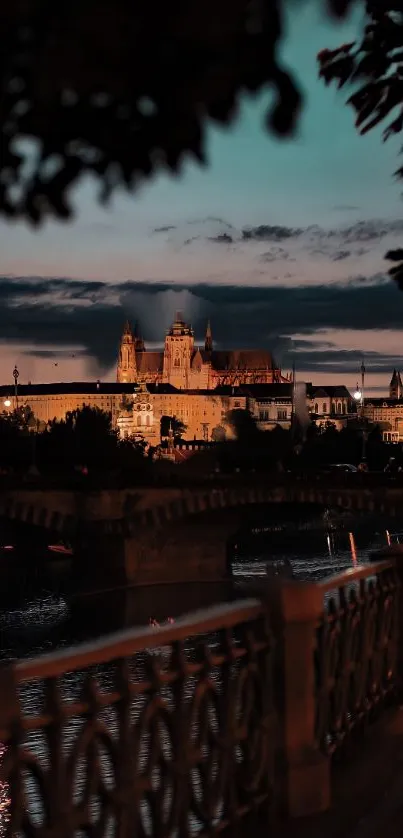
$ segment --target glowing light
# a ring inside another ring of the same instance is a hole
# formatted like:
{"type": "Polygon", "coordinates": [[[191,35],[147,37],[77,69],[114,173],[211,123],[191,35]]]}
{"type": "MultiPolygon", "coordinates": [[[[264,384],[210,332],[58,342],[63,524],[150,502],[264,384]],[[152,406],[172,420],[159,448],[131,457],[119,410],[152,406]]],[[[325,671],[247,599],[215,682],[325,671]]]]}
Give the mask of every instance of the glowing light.
{"type": "Polygon", "coordinates": [[[4,406],[8,408],[11,406],[11,400],[8,398],[7,397],[4,401],[4,406]]]}
{"type": "MultiPolygon", "coordinates": [[[[8,834],[7,824],[9,823],[10,817],[10,810],[11,800],[9,796],[9,787],[7,782],[0,782],[0,836],[8,834]]],[[[4,744],[0,742],[0,764],[3,760],[6,752],[6,748],[4,744]]]]}
{"type": "Polygon", "coordinates": [[[362,394],[360,390],[358,388],[354,393],[354,398],[356,401],[360,401],[362,396],[362,394]]]}
{"type": "Polygon", "coordinates": [[[349,534],[349,538],[351,551],[353,566],[356,567],[358,563],[357,556],[354,534],[351,531],[349,534]]]}

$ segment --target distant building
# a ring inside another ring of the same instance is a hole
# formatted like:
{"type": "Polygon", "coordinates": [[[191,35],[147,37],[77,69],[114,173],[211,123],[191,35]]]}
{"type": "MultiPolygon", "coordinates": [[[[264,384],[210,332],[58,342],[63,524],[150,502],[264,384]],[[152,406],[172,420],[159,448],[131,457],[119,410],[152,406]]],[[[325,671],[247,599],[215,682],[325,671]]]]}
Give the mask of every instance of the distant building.
{"type": "Polygon", "coordinates": [[[377,426],[382,434],[383,441],[388,442],[403,442],[403,386],[400,372],[394,368],[389,386],[389,397],[369,398],[365,398],[364,409],[364,414],[367,420],[377,426]]]}
{"type": "Polygon", "coordinates": [[[293,407],[293,385],[290,381],[286,383],[277,383],[266,385],[257,384],[247,385],[244,389],[248,396],[248,408],[251,414],[256,420],[258,428],[263,431],[270,430],[277,426],[287,429],[291,426],[293,407]]]}
{"type": "Polygon", "coordinates": [[[347,388],[343,385],[314,385],[308,382],[307,387],[307,399],[309,412],[314,420],[318,424],[330,421],[339,429],[345,426],[349,418],[356,414],[356,406],[355,402],[347,388]]]}
{"type": "Polygon", "coordinates": [[[403,442],[403,399],[387,398],[370,398],[365,400],[364,410],[364,414],[367,420],[378,426],[382,434],[383,441],[388,442],[403,442]]]}
{"type": "Polygon", "coordinates": [[[403,388],[401,376],[400,372],[395,370],[394,368],[393,372],[389,387],[389,395],[390,399],[394,400],[398,400],[402,399],[403,395],[403,388]]]}
{"type": "Polygon", "coordinates": [[[123,383],[165,383],[181,390],[213,390],[219,386],[240,386],[246,384],[288,383],[291,377],[284,376],[268,350],[264,349],[250,349],[218,350],[214,348],[211,326],[207,323],[204,346],[198,347],[195,343],[194,333],[190,325],[184,321],[182,314],[178,312],[172,325],[166,334],[163,351],[149,351],[135,329],[133,334],[130,325],[126,323],[120,345],[117,372],[117,381],[123,383]]]}

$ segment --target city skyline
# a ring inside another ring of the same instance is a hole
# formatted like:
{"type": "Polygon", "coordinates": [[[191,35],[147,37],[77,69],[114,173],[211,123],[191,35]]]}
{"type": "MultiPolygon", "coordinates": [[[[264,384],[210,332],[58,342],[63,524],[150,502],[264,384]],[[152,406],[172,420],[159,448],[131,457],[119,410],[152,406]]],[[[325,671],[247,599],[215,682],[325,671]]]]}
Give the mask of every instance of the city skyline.
{"type": "Polygon", "coordinates": [[[344,104],[349,92],[327,89],[317,78],[316,54],[322,47],[332,47],[353,39],[361,21],[357,11],[342,25],[332,25],[321,15],[316,4],[308,2],[301,11],[291,8],[289,34],[284,46],[284,60],[294,69],[307,97],[297,138],[280,144],[261,129],[267,95],[243,100],[237,125],[227,131],[211,128],[209,135],[210,166],[204,170],[189,162],[178,181],[161,174],[135,196],[119,195],[107,211],[96,205],[93,185],[85,181],[76,193],[77,219],[68,225],[49,223],[39,232],[3,221],[0,226],[1,273],[0,350],[0,379],[6,383],[16,362],[23,381],[82,380],[89,377],[114,378],[117,349],[125,316],[139,320],[148,345],[156,343],[177,309],[182,309],[201,340],[206,319],[210,317],[217,346],[270,348],[285,371],[295,364],[302,379],[316,383],[340,383],[354,389],[363,355],[366,363],[368,393],[386,392],[393,368],[400,366],[403,296],[386,276],[385,251],[402,244],[401,194],[392,174],[398,166],[398,142],[382,144],[380,130],[361,138],[355,131],[353,114],[344,104]]]}

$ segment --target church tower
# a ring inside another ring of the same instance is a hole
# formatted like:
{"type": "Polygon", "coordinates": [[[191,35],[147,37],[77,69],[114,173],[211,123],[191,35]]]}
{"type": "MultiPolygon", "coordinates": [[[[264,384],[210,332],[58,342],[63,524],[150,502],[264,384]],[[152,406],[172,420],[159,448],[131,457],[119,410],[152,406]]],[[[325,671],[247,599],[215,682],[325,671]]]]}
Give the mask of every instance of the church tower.
{"type": "Polygon", "coordinates": [[[192,329],[184,320],[181,312],[177,312],[174,322],[166,334],[164,350],[163,369],[163,381],[168,383],[178,389],[189,389],[191,363],[194,351],[194,334],[192,329]]]}
{"type": "Polygon", "coordinates": [[[208,352],[212,352],[213,348],[213,343],[211,327],[210,320],[208,320],[206,329],[205,338],[205,351],[208,352]]]}
{"type": "Polygon", "coordinates": [[[120,344],[119,357],[117,371],[117,382],[122,383],[135,383],[137,379],[136,356],[136,345],[129,322],[127,320],[126,322],[120,344]]]}
{"type": "Polygon", "coordinates": [[[398,372],[394,368],[393,372],[389,387],[389,395],[391,399],[400,400],[403,395],[403,387],[400,372],[398,372]]]}

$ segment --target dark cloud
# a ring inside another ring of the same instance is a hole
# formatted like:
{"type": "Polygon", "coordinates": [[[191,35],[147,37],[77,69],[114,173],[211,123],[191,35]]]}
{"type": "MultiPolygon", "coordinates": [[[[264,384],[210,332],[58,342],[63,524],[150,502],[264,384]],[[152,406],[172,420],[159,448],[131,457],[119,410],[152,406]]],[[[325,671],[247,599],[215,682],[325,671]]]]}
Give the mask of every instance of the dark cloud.
{"type": "Polygon", "coordinates": [[[351,253],[351,251],[346,250],[348,251],[340,251],[333,255],[333,261],[340,261],[350,257],[351,253]]]}
{"type": "Polygon", "coordinates": [[[274,226],[263,224],[262,225],[251,227],[242,228],[242,237],[244,240],[265,241],[281,241],[299,236],[303,231],[302,229],[292,228],[276,225],[274,226]]]}
{"type": "Polygon", "coordinates": [[[152,232],[155,233],[160,233],[167,232],[171,231],[175,229],[175,226],[173,225],[164,225],[166,226],[162,226],[154,228],[152,232]]]}
{"type": "MultiPolygon", "coordinates": [[[[403,221],[399,219],[387,221],[379,220],[369,220],[357,222],[352,225],[335,230],[327,232],[327,238],[337,237],[341,237],[345,243],[364,242],[376,241],[390,234],[403,234],[403,221]]],[[[326,230],[323,234],[326,236],[326,230]]]]}
{"type": "Polygon", "coordinates": [[[290,256],[290,255],[284,248],[280,247],[273,247],[268,251],[261,255],[260,260],[265,263],[269,263],[274,262],[280,260],[296,261],[296,259],[290,256]]]}
{"type": "MultiPolygon", "coordinates": [[[[332,349],[330,350],[302,351],[295,352],[294,358],[296,366],[308,373],[323,373],[324,381],[328,373],[350,374],[357,376],[363,357],[363,353],[357,350],[342,350],[332,349]]],[[[366,351],[365,356],[366,368],[372,373],[389,374],[393,368],[401,366],[402,358],[393,355],[389,356],[383,353],[366,351]]]]}
{"type": "MultiPolygon", "coordinates": [[[[211,285],[206,283],[193,286],[126,282],[118,284],[72,280],[65,278],[44,279],[40,277],[4,277],[0,282],[0,333],[2,341],[16,342],[37,353],[49,348],[82,347],[105,369],[114,363],[125,316],[140,320],[146,341],[163,341],[166,318],[170,320],[176,308],[182,308],[193,324],[197,338],[202,339],[207,318],[211,319],[214,338],[218,345],[232,347],[265,346],[278,353],[283,364],[289,366],[294,355],[300,368],[343,370],[342,365],[356,369],[362,352],[346,354],[334,353],[329,345],[313,342],[314,337],[320,340],[321,330],[330,329],[342,330],[401,329],[403,317],[403,294],[381,274],[369,278],[352,276],[348,283],[290,288],[280,287],[211,285]],[[302,336],[296,341],[292,341],[295,334],[302,336]]],[[[385,369],[398,364],[398,359],[385,359],[385,369]]],[[[382,364],[382,355],[373,355],[373,364],[382,364]]]]}
{"type": "Polygon", "coordinates": [[[218,243],[224,243],[228,244],[233,243],[234,240],[232,236],[227,233],[223,233],[218,235],[217,236],[209,237],[209,241],[215,242],[218,243]]]}
{"type": "MultiPolygon", "coordinates": [[[[203,243],[219,243],[241,245],[248,243],[258,245],[265,242],[281,243],[285,242],[294,243],[311,255],[324,257],[333,261],[361,256],[369,252],[370,247],[376,246],[387,236],[403,236],[403,223],[402,219],[380,220],[375,219],[358,221],[351,224],[327,229],[316,224],[304,228],[273,224],[246,225],[238,229],[234,228],[230,223],[220,218],[209,217],[207,218],[190,220],[181,225],[175,225],[176,235],[183,245],[189,245],[196,241],[203,243]]],[[[161,231],[170,228],[156,228],[161,231]]]]}
{"type": "Polygon", "coordinates": [[[206,224],[211,224],[211,223],[226,227],[228,229],[234,229],[232,224],[225,220],[219,217],[211,216],[207,216],[203,218],[190,219],[186,222],[193,225],[206,224]]]}
{"type": "Polygon", "coordinates": [[[34,348],[26,351],[25,354],[41,359],[48,360],[48,359],[52,360],[56,358],[58,360],[64,360],[82,357],[84,358],[88,356],[88,351],[81,349],[76,349],[73,351],[70,349],[61,349],[41,350],[34,348]]]}

